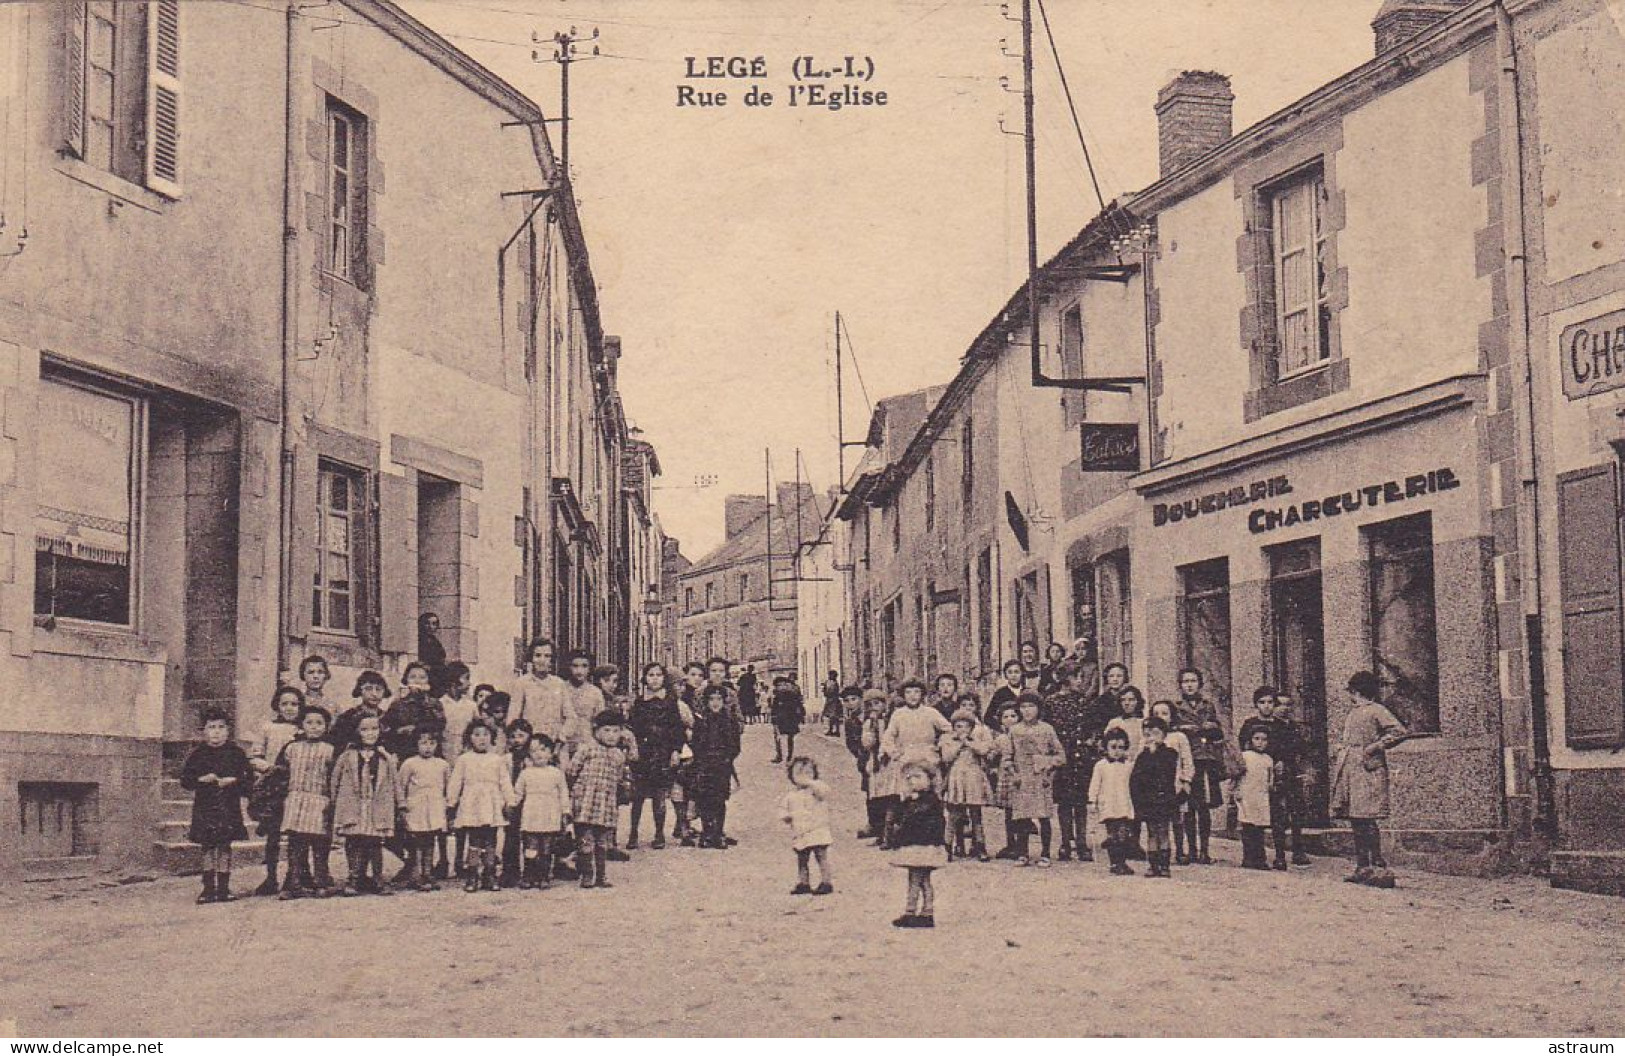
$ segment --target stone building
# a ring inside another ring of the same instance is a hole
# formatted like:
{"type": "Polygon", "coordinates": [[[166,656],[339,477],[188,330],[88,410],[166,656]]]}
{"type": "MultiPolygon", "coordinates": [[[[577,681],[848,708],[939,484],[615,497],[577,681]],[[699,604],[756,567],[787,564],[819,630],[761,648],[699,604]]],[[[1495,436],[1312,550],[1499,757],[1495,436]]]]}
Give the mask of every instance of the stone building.
{"type": "Polygon", "coordinates": [[[773,504],[760,496],[733,495],[726,499],[724,541],[677,577],[675,602],[679,605],[675,646],[683,662],[721,656],[736,665],[754,665],[758,676],[797,673],[797,656],[795,558],[799,545],[815,536],[822,521],[817,498],[811,486],[787,483],[778,485],[773,504]]]}
{"type": "Polygon", "coordinates": [[[341,702],[363,667],[395,676],[418,649],[419,616],[436,613],[444,646],[488,681],[505,682],[526,639],[542,633],[614,655],[628,637],[621,453],[627,431],[614,388],[619,346],[602,333],[584,236],[535,104],[391,3],[350,0],[313,13],[307,6],[168,3],[9,4],[0,9],[0,83],[5,95],[0,188],[0,542],[0,817],[0,876],[34,876],[149,864],[179,853],[187,802],[161,773],[179,763],[209,705],[235,711],[239,738],[258,733],[276,680],[312,652],[329,658],[341,702]]]}

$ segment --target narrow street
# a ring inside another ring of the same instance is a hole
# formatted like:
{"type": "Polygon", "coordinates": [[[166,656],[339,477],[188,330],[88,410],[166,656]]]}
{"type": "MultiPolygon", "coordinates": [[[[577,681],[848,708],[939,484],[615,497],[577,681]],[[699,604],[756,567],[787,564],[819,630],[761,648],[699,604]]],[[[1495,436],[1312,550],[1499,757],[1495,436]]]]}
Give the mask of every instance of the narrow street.
{"type": "MultiPolygon", "coordinates": [[[[834,897],[790,897],[794,863],[775,813],[783,786],[766,727],[749,727],[731,819],[740,846],[726,853],[669,848],[612,868],[613,891],[461,892],[291,903],[249,898],[230,906],[192,907],[192,878],[63,893],[32,887],[6,892],[0,952],[0,1020],[14,1018],[23,1036],[70,1035],[1025,1035],[1618,1035],[1625,1027],[1619,998],[1625,901],[1551,890],[1531,878],[1489,882],[1403,872],[1397,892],[1341,884],[1345,863],[1328,860],[1290,874],[1252,874],[1236,869],[1234,844],[1220,844],[1226,861],[1208,869],[1179,869],[1171,883],[1109,877],[1101,864],[1021,870],[1008,863],[954,865],[939,873],[936,931],[894,931],[905,884],[881,853],[852,841],[861,807],[849,758],[835,740],[809,732],[798,749],[819,759],[840,800],[834,897]]],[[[259,870],[239,865],[234,886],[247,891],[259,870]]]]}

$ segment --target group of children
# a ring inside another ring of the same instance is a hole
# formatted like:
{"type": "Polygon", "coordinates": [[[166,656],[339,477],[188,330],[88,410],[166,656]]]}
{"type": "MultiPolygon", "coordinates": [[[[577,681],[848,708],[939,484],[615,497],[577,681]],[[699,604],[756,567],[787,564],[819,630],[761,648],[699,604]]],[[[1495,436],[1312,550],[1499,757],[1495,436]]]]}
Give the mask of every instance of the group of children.
{"type": "MultiPolygon", "coordinates": [[[[507,719],[514,698],[486,684],[468,698],[469,671],[455,662],[442,671],[443,697],[430,696],[430,670],[420,662],[407,664],[396,700],[382,674],[365,670],[352,688],[352,706],[335,716],[327,704],[328,664],[318,656],[301,663],[300,686],[281,685],[271,697],[272,719],[246,750],[233,741],[230,715],[213,709],[204,718],[203,741],[186,759],[180,783],[194,794],[189,838],[203,849],[203,890],[198,902],[231,901],[232,841],[247,839],[244,806],[266,840],[266,878],[255,893],[290,898],[392,893],[397,889],[434,890],[455,872],[468,893],[505,886],[544,889],[555,879],[579,878],[582,887],[608,888],[607,861],[628,859],[615,840],[620,807],[639,795],[656,803],[656,847],[663,846],[664,806],[680,780],[698,816],[701,846],[727,847],[723,824],[740,732],[723,687],[701,685],[691,693],[698,708],[681,705],[660,664],[649,664],[636,704],[614,693],[615,679],[600,676],[594,715],[565,717],[558,737],[539,731],[525,718],[507,719]],[[634,728],[650,729],[647,714],[670,707],[674,732],[649,738],[641,767],[634,728]],[[330,863],[335,844],[342,845],[349,874],[342,884],[334,880],[330,863]],[[389,883],[382,874],[386,847],[404,863],[389,883]],[[288,867],[280,884],[276,867],[284,856],[288,867]]],[[[692,846],[689,811],[683,809],[675,836],[692,846]]]]}

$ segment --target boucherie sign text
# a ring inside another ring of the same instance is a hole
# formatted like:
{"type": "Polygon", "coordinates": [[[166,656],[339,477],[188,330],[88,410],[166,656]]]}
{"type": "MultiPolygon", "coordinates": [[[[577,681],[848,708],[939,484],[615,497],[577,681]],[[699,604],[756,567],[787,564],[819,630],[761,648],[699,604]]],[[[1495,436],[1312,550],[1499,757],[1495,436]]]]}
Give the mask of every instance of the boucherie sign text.
{"type": "Polygon", "coordinates": [[[1253,507],[1247,518],[1248,530],[1256,534],[1356,512],[1364,508],[1395,504],[1458,488],[1461,482],[1450,467],[1386,481],[1364,484],[1354,488],[1284,504],[1269,501],[1293,495],[1295,490],[1288,477],[1282,475],[1172,503],[1155,503],[1152,508],[1153,526],[1157,527],[1241,507],[1253,507]]]}

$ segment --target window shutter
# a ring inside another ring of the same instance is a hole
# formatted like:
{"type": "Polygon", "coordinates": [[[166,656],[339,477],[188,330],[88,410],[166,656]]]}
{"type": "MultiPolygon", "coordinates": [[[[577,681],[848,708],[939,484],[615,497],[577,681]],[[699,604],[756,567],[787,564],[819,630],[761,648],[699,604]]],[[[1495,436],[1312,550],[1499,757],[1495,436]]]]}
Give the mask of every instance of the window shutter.
{"type": "Polygon", "coordinates": [[[1625,659],[1622,655],[1620,514],[1616,465],[1612,463],[1560,476],[1558,501],[1564,646],[1562,650],[1567,744],[1574,748],[1610,747],[1625,744],[1625,659]]]}
{"type": "Polygon", "coordinates": [[[406,477],[381,472],[378,476],[378,612],[379,620],[378,647],[382,652],[413,655],[417,652],[418,595],[415,487],[406,477]]]}
{"type": "Polygon", "coordinates": [[[83,158],[85,151],[86,32],[88,6],[83,1],[63,4],[65,22],[63,68],[64,148],[73,157],[83,158]]]}
{"type": "Polygon", "coordinates": [[[283,587],[287,597],[285,631],[289,638],[303,640],[309,637],[313,607],[313,587],[316,568],[316,529],[318,522],[318,458],[315,451],[307,446],[295,451],[291,476],[291,533],[287,544],[290,548],[289,572],[290,582],[283,587]]]}
{"type": "Polygon", "coordinates": [[[148,187],[169,197],[179,197],[180,191],[181,109],[182,105],[180,71],[181,15],[179,0],[154,0],[148,4],[147,49],[147,76],[145,182],[148,187]]]}

